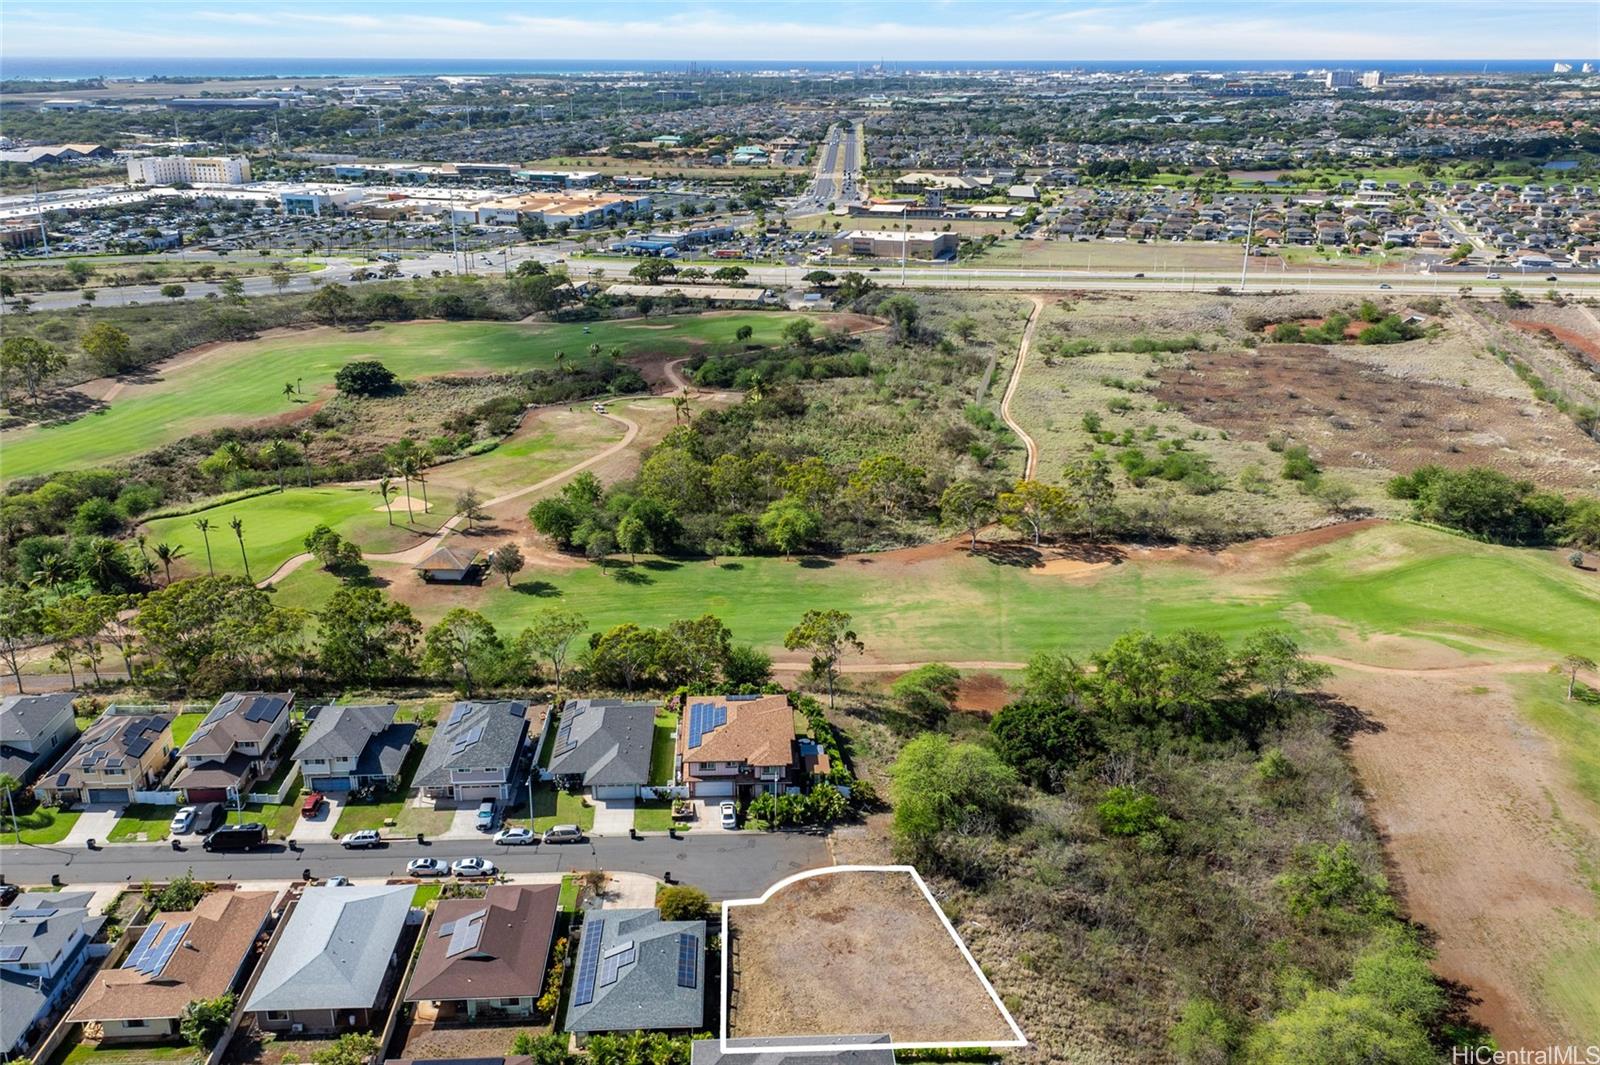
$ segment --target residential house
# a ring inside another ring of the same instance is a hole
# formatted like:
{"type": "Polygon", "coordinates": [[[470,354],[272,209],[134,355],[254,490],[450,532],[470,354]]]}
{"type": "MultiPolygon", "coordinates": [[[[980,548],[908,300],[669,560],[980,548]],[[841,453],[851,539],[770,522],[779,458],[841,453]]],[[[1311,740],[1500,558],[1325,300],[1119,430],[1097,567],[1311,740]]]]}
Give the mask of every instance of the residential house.
{"type": "Polygon", "coordinates": [[[487,799],[508,802],[518,782],[517,769],[530,728],[530,707],[522,701],[466,701],[455,703],[437,727],[423,755],[412,783],[424,797],[459,802],[476,802],[487,799]]]}
{"type": "Polygon", "coordinates": [[[205,895],[191,911],[155,914],[119,967],[101,969],[90,980],[67,1017],[71,1021],[100,1026],[102,1043],[164,1041],[178,1038],[182,1015],[191,1002],[214,999],[230,992],[237,992],[253,947],[272,910],[277,894],[272,891],[215,891],[205,895]]]}
{"type": "Polygon", "coordinates": [[[767,1038],[727,1039],[729,1051],[724,1052],[718,1039],[703,1039],[692,1042],[690,1065],[896,1065],[891,1036],[886,1033],[866,1036],[783,1036],[767,1038]],[[859,1043],[861,1049],[809,1052],[799,1048],[827,1045],[840,1046],[859,1043]],[[765,1046],[785,1048],[752,1054],[751,1049],[765,1046]]]}
{"type": "Polygon", "coordinates": [[[380,1024],[406,961],[398,946],[411,914],[415,885],[375,886],[307,887],[289,912],[243,1006],[258,1027],[268,1031],[318,1033],[367,1030],[380,1024]]]}
{"type": "Polygon", "coordinates": [[[564,786],[589,788],[597,799],[637,797],[639,788],[649,783],[656,703],[601,699],[568,700],[563,708],[548,769],[564,786]]]}
{"type": "Polygon", "coordinates": [[[282,747],[290,725],[290,713],[294,698],[293,693],[228,692],[214,706],[179,752],[184,766],[173,782],[174,787],[185,792],[188,803],[235,800],[250,792],[256,783],[272,776],[284,754],[282,747]]]}
{"type": "Polygon", "coordinates": [[[135,708],[113,706],[84,731],[66,755],[35,785],[35,794],[44,802],[52,804],[91,803],[129,803],[135,801],[135,793],[158,785],[173,755],[172,724],[176,716],[167,712],[148,712],[135,708]]]}
{"type": "Polygon", "coordinates": [[[676,757],[679,778],[693,798],[737,798],[743,801],[760,792],[780,793],[803,779],[792,710],[785,695],[758,696],[688,696],[682,726],[678,730],[676,757]]]}
{"type": "Polygon", "coordinates": [[[653,909],[603,909],[588,912],[575,950],[573,987],[565,1017],[565,1030],[583,1036],[598,1032],[643,1030],[690,1031],[705,1027],[706,929],[705,921],[663,921],[657,910],[653,909]]]}
{"type": "Polygon", "coordinates": [[[544,885],[497,885],[489,888],[483,898],[441,900],[437,904],[410,979],[404,1000],[418,1004],[419,1019],[475,1021],[480,1018],[528,1017],[534,1013],[536,1001],[542,993],[559,904],[560,885],[544,885]]]}
{"type": "Polygon", "coordinates": [[[26,787],[55,759],[78,734],[73,705],[78,693],[67,692],[41,695],[17,695],[0,698],[0,772],[12,777],[26,787]]]}
{"type": "Polygon", "coordinates": [[[28,893],[0,912],[0,1056],[7,1060],[27,1057],[35,1041],[47,1030],[56,1010],[74,994],[91,953],[91,943],[105,921],[88,913],[93,893],[86,892],[28,893]]]}
{"type": "Polygon", "coordinates": [[[347,792],[370,786],[386,787],[397,782],[418,728],[415,724],[396,722],[397,705],[392,703],[377,705],[316,705],[307,712],[308,725],[304,736],[293,755],[307,789],[322,792],[347,792]]]}

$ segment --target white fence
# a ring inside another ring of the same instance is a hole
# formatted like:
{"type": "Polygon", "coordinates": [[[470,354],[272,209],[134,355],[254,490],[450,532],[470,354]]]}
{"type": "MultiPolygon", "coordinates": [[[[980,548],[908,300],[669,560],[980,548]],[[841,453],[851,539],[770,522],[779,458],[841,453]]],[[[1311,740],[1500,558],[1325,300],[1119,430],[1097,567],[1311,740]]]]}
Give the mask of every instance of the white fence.
{"type": "Polygon", "coordinates": [[[276,792],[251,792],[246,794],[245,799],[246,803],[265,804],[281,804],[292,791],[298,788],[300,780],[300,774],[297,770],[288,774],[276,792]]]}
{"type": "Polygon", "coordinates": [[[140,791],[136,790],[133,794],[133,801],[141,804],[175,806],[179,805],[179,793],[175,791],[163,790],[140,791]]]}

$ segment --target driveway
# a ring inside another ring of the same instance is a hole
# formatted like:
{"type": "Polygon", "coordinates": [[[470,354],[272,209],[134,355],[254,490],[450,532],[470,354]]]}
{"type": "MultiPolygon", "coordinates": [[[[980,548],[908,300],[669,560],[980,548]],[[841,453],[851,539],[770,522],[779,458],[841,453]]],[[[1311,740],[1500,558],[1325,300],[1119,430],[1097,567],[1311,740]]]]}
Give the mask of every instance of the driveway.
{"type": "Polygon", "coordinates": [[[325,797],[325,802],[320,813],[310,818],[300,816],[290,836],[299,843],[329,841],[335,838],[334,827],[338,821],[343,804],[342,800],[329,795],[325,797]]]}
{"type": "Polygon", "coordinates": [[[626,798],[600,799],[590,796],[595,810],[595,819],[591,834],[598,836],[627,835],[633,826],[636,801],[633,797],[626,798]]]}
{"type": "Polygon", "coordinates": [[[112,830],[121,816],[124,806],[95,804],[83,807],[79,817],[59,845],[69,847],[85,847],[89,839],[95,839],[98,844],[105,844],[112,830]]]}
{"type": "Polygon", "coordinates": [[[450,827],[438,838],[454,840],[481,839],[488,837],[486,833],[480,833],[477,829],[477,805],[470,805],[453,811],[450,827]]]}

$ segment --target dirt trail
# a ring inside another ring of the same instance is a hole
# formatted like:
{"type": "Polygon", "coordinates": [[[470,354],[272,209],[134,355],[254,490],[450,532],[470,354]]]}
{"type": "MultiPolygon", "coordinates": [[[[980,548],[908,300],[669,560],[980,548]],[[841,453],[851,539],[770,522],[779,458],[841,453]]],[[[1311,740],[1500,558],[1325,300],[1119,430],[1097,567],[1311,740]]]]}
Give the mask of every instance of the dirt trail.
{"type": "Polygon", "coordinates": [[[1012,400],[1020,384],[1027,356],[1046,302],[1038,296],[1028,297],[1033,305],[1020,342],[1015,366],[1001,402],[1001,416],[1006,423],[1024,444],[1026,449],[1026,460],[1023,479],[1034,479],[1038,462],[1039,450],[1036,442],[1014,418],[1011,412],[1012,400]]]}
{"type": "MultiPolygon", "coordinates": [[[[602,416],[625,426],[625,433],[622,439],[579,462],[534,484],[525,486],[485,501],[482,506],[489,508],[503,504],[552,486],[630,447],[640,430],[638,423],[624,416],[609,413],[602,416]]],[[[405,551],[386,553],[363,553],[363,561],[406,565],[415,565],[442,546],[449,534],[459,526],[465,515],[458,513],[447,519],[436,534],[405,551]]],[[[291,574],[313,558],[308,552],[288,558],[271,575],[256,583],[259,588],[271,587],[291,574]]]]}

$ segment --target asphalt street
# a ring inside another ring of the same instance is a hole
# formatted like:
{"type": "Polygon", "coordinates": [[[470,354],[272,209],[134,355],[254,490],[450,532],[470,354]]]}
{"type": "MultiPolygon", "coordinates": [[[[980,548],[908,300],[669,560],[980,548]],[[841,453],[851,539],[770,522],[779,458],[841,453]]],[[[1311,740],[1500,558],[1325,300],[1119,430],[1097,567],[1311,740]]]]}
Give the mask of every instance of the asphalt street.
{"type": "Polygon", "coordinates": [[[407,861],[421,856],[453,860],[471,856],[486,857],[507,873],[581,871],[598,868],[642,873],[697,885],[718,899],[756,896],[780,879],[804,870],[833,864],[824,837],[813,833],[696,831],[672,839],[663,835],[594,838],[581,844],[496,847],[488,840],[446,840],[419,844],[413,840],[392,842],[373,850],[347,850],[333,843],[308,844],[292,851],[281,843],[249,853],[212,854],[201,849],[197,840],[178,853],[168,843],[104,845],[94,851],[45,845],[0,847],[0,874],[19,884],[46,883],[57,873],[65,884],[137,883],[147,878],[163,878],[190,867],[197,878],[219,881],[293,879],[309,868],[316,878],[339,874],[357,878],[404,876],[407,861]]]}

